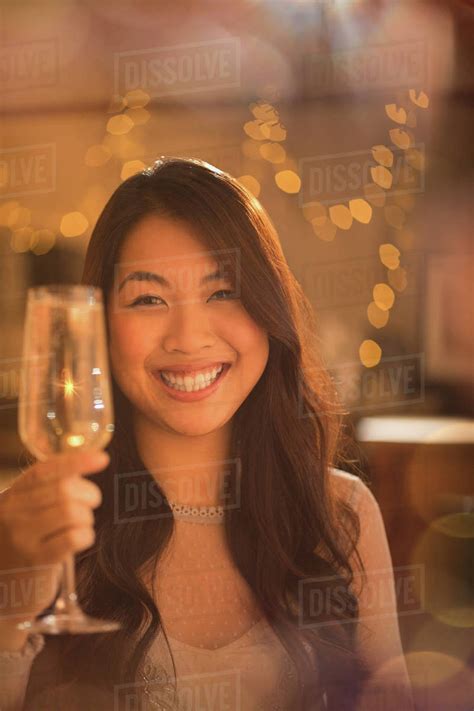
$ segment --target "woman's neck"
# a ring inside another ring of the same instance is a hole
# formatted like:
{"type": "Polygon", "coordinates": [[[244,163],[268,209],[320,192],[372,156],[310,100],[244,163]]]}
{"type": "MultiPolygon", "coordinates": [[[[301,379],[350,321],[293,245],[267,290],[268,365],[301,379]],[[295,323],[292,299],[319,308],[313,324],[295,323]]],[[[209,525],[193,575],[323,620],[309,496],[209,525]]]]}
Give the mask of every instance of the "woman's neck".
{"type": "Polygon", "coordinates": [[[137,415],[134,420],[134,434],[139,455],[144,465],[157,482],[169,501],[196,506],[210,506],[225,505],[235,488],[235,483],[230,479],[236,476],[236,468],[229,459],[231,440],[231,421],[220,429],[207,434],[190,436],[165,430],[141,415],[137,415]]]}

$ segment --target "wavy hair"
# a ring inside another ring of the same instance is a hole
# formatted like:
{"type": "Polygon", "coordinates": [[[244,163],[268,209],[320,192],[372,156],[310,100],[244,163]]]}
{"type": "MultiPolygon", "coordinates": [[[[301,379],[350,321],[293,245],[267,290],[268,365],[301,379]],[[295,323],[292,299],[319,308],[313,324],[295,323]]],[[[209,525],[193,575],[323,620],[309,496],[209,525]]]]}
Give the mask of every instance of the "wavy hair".
{"type": "MultiPolygon", "coordinates": [[[[321,356],[314,311],[285,259],[275,227],[260,202],[232,176],[199,159],[162,157],[149,168],[123,181],[110,198],[96,223],[86,254],[82,283],[101,287],[107,304],[120,249],[130,230],[146,216],[154,213],[187,222],[207,250],[224,250],[240,259],[240,299],[251,317],[269,336],[269,359],[261,378],[233,417],[231,456],[241,462],[240,506],[226,511],[225,532],[227,543],[236,565],[297,668],[301,697],[299,708],[309,710],[325,690],[328,708],[340,711],[355,708],[358,691],[368,674],[355,649],[359,601],[353,590],[352,553],[363,571],[363,566],[356,550],[361,528],[357,512],[331,486],[330,469],[344,461],[344,410],[321,356]],[[316,594],[324,594],[325,605],[315,615],[313,601],[316,594]]],[[[94,545],[76,557],[79,601],[87,613],[121,621],[122,630],[112,633],[47,639],[45,648],[34,662],[27,698],[32,699],[44,672],[43,652],[50,651],[57,671],[57,683],[72,689],[108,689],[111,694],[116,685],[139,682],[138,670],[162,625],[159,610],[138,574],[144,563],[156,565],[173,531],[173,516],[153,517],[154,509],[125,524],[114,524],[114,508],[123,496],[120,474],[141,471],[147,480],[166,498],[141,461],[132,434],[130,404],[112,376],[116,429],[107,450],[112,458],[107,469],[91,478],[102,490],[103,502],[95,512],[96,538],[94,545]]]]}

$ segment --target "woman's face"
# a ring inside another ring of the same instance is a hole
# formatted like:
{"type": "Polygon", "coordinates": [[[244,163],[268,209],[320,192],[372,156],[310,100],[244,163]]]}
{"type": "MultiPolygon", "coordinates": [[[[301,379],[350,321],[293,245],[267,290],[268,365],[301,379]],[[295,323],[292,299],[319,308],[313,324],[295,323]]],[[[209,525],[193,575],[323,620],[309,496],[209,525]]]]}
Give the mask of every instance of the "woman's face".
{"type": "Polygon", "coordinates": [[[137,412],[165,430],[186,435],[202,435],[220,428],[229,421],[259,380],[268,361],[269,345],[267,334],[251,318],[235,292],[222,263],[222,250],[215,255],[200,243],[187,224],[164,216],[148,215],[125,238],[115,269],[114,285],[109,295],[107,313],[110,330],[110,351],[113,373],[122,391],[137,412]],[[221,265],[221,273],[211,279],[204,279],[215,271],[221,265]],[[168,377],[168,385],[163,382],[163,370],[168,377]],[[150,275],[165,277],[166,283],[150,275]],[[225,364],[220,374],[216,370],[225,364]]]}

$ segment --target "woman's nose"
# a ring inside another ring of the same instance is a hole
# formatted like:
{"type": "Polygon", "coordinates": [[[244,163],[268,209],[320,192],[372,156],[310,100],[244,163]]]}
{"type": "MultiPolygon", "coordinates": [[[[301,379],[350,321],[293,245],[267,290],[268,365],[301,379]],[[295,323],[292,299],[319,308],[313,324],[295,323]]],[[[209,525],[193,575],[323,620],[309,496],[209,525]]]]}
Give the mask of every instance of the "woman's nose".
{"type": "Polygon", "coordinates": [[[194,300],[187,299],[185,302],[175,304],[170,311],[163,334],[163,348],[168,351],[178,350],[189,352],[196,352],[214,342],[214,337],[210,325],[209,317],[206,313],[206,305],[194,300]]]}

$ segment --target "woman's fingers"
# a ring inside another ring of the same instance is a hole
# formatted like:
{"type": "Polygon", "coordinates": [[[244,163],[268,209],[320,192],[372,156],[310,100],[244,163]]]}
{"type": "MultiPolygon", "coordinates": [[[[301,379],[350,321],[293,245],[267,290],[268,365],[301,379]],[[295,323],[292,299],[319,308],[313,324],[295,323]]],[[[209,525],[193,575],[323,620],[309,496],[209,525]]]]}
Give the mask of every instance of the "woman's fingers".
{"type": "Polygon", "coordinates": [[[4,547],[0,554],[0,563],[5,567],[13,568],[27,564],[34,565],[45,559],[43,553],[43,544],[46,545],[46,559],[50,548],[68,553],[67,542],[71,538],[71,553],[75,550],[77,534],[67,534],[71,530],[83,530],[82,536],[92,541],[94,537],[94,520],[93,509],[100,505],[102,497],[99,487],[91,481],[85,479],[83,475],[103,470],[110,458],[105,452],[88,451],[54,455],[47,461],[35,463],[27,470],[7,489],[0,493],[0,526],[4,547]],[[62,542],[56,546],[54,538],[59,538],[62,542]]]}
{"type": "Polygon", "coordinates": [[[95,537],[94,531],[89,527],[83,528],[71,528],[63,531],[50,537],[44,541],[38,556],[38,560],[45,564],[60,562],[69,554],[73,554],[88,548],[94,543],[95,537]]]}
{"type": "Polygon", "coordinates": [[[16,525],[11,534],[12,541],[16,548],[31,557],[35,557],[45,542],[52,537],[63,534],[67,529],[76,528],[90,528],[93,532],[94,524],[94,517],[91,508],[82,502],[72,501],[65,501],[45,509],[37,516],[33,527],[29,523],[32,519],[24,512],[18,515],[16,519],[16,525]]]}
{"type": "Polygon", "coordinates": [[[65,498],[75,500],[96,508],[102,503],[102,494],[100,488],[94,483],[80,476],[75,477],[68,477],[34,487],[29,490],[19,491],[15,503],[16,507],[29,512],[38,512],[45,508],[57,505],[65,498]]]}
{"type": "Polygon", "coordinates": [[[39,486],[53,482],[59,479],[97,473],[105,468],[110,461],[109,455],[103,451],[93,451],[85,452],[70,452],[58,454],[45,461],[39,461],[30,466],[26,471],[15,480],[12,486],[18,492],[30,489],[34,486],[39,486]]]}
{"type": "Polygon", "coordinates": [[[45,571],[44,566],[61,562],[66,556],[88,548],[94,543],[95,538],[93,509],[101,504],[102,496],[99,487],[83,476],[104,470],[110,460],[105,452],[90,451],[53,455],[47,461],[34,463],[16,479],[10,487],[0,493],[0,584],[4,580],[13,589],[23,589],[20,584],[26,580],[35,593],[34,597],[22,600],[21,610],[16,609],[16,599],[3,599],[3,613],[10,614],[21,612],[32,619],[50,603],[58,580],[58,570],[53,566],[45,571]]]}

